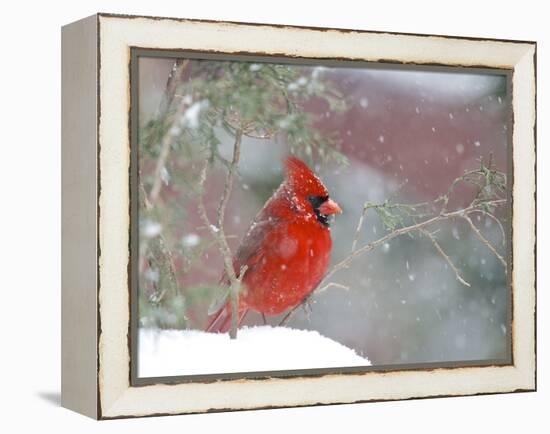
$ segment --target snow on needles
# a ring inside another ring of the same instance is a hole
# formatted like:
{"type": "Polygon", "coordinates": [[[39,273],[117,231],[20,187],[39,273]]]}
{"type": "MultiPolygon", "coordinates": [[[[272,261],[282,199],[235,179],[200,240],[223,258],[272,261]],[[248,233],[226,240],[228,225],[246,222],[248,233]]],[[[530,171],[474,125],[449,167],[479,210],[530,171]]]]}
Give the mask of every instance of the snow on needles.
{"type": "Polygon", "coordinates": [[[243,372],[359,366],[371,366],[370,360],[360,356],[353,350],[314,331],[294,329],[283,327],[259,326],[239,329],[237,340],[230,340],[229,335],[192,330],[174,330],[140,329],[138,346],[139,356],[139,377],[150,377],[243,372]]]}

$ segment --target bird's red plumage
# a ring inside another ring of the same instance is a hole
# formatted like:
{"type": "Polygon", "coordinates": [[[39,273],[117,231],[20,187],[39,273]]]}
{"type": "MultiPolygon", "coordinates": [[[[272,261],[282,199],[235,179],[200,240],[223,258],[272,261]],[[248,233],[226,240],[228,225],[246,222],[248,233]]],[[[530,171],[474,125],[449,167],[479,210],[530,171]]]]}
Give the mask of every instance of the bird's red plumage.
{"type": "MultiPolygon", "coordinates": [[[[309,198],[314,197],[328,198],[328,191],[318,177],[301,160],[290,156],[286,161],[287,176],[285,180],[264,206],[254,220],[239,247],[234,258],[234,269],[238,272],[243,265],[247,266],[239,299],[239,322],[249,309],[268,315],[278,315],[297,305],[316,288],[322,279],[329,265],[332,246],[329,226],[319,221],[314,207],[309,198]]],[[[229,330],[231,315],[228,301],[211,317],[207,330],[223,332],[229,330]]],[[[341,211],[332,200],[335,208],[334,213],[341,211]]],[[[229,285],[228,279],[223,277],[224,284],[229,285]]]]}

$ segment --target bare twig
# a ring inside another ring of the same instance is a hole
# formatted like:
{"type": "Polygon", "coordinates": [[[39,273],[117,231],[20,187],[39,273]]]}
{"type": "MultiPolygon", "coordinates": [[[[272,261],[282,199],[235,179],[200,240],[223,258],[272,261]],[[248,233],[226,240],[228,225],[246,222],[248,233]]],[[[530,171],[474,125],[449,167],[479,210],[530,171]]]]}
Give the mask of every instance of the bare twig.
{"type": "MultiPolygon", "coordinates": [[[[220,202],[217,209],[217,226],[213,225],[210,220],[207,213],[203,198],[203,194],[199,195],[199,202],[198,207],[200,216],[211,235],[217,243],[224,262],[224,269],[230,281],[231,323],[230,337],[235,339],[237,335],[238,323],[238,309],[239,293],[244,275],[248,267],[244,266],[239,270],[238,277],[235,273],[232,254],[228,244],[224,229],[224,222],[225,212],[233,186],[234,178],[239,162],[242,137],[242,131],[238,130],[235,135],[235,141],[233,147],[233,157],[227,172],[224,188],[220,202]]],[[[199,184],[203,191],[207,176],[207,171],[209,162],[207,157],[200,173],[199,184]]]]}
{"type": "Polygon", "coordinates": [[[242,138],[242,130],[238,129],[235,134],[235,139],[233,153],[233,157],[231,163],[227,172],[225,184],[223,193],[217,211],[217,222],[218,226],[222,231],[225,215],[225,211],[233,185],[234,178],[238,167],[238,163],[240,158],[240,153],[242,138]]]}
{"type": "MultiPolygon", "coordinates": [[[[236,275],[232,265],[231,254],[226,239],[224,243],[221,238],[222,234],[220,228],[211,223],[207,213],[202,194],[199,197],[198,209],[200,218],[202,219],[211,236],[217,243],[221,251],[224,262],[224,268],[231,283],[236,280],[236,275]]],[[[208,164],[208,160],[205,161],[199,180],[199,185],[203,187],[206,180],[206,176],[208,164]]]]}
{"type": "Polygon", "coordinates": [[[350,289],[349,286],[344,285],[336,282],[329,282],[329,283],[322,287],[316,290],[317,295],[318,294],[321,293],[325,291],[331,287],[334,287],[342,289],[347,291],[348,290],[350,289]]]}
{"type": "Polygon", "coordinates": [[[357,244],[358,240],[366,214],[369,208],[370,203],[368,203],[364,205],[364,206],[357,225],[354,236],[352,244],[351,250],[353,253],[356,249],[357,244]]]}
{"type": "MultiPolygon", "coordinates": [[[[282,319],[279,323],[278,326],[284,326],[288,321],[291,317],[298,307],[302,305],[302,303],[299,304],[299,305],[294,308],[293,308],[287,312],[287,313],[282,319]]],[[[305,303],[305,300],[304,301],[305,303]]]]}
{"type": "Polygon", "coordinates": [[[173,132],[173,127],[177,131],[179,130],[177,126],[181,121],[181,119],[188,107],[188,105],[182,102],[178,107],[174,118],[173,125],[164,136],[161,142],[161,148],[157,159],[153,176],[153,184],[150,191],[149,198],[151,204],[155,205],[158,199],[162,187],[163,179],[162,172],[166,170],[166,166],[171,149],[178,135],[173,132]]]}
{"type": "Polygon", "coordinates": [[[496,256],[503,266],[507,273],[507,265],[505,259],[501,256],[487,239],[483,235],[468,216],[467,214],[460,216],[465,219],[481,242],[496,256]]]}
{"type": "Polygon", "coordinates": [[[434,201],[434,203],[441,202],[443,203],[442,212],[445,212],[447,209],[451,195],[458,184],[466,180],[471,176],[479,174],[479,170],[471,170],[466,172],[461,176],[455,179],[451,184],[446,193],[442,195],[434,201]]]}
{"type": "Polygon", "coordinates": [[[468,287],[472,286],[466,281],[462,278],[459,271],[450,258],[444,251],[441,246],[433,235],[433,234],[426,230],[422,229],[421,232],[431,241],[435,248],[445,260],[449,265],[454,272],[456,277],[459,282],[468,287]]]}
{"type": "Polygon", "coordinates": [[[183,77],[185,71],[189,62],[189,59],[176,59],[169,75],[161,101],[157,109],[156,118],[159,119],[164,118],[168,112],[176,93],[177,88],[183,77]]]}
{"type": "Polygon", "coordinates": [[[257,139],[270,139],[274,137],[275,132],[270,130],[269,130],[264,133],[265,134],[258,133],[253,131],[243,132],[244,135],[250,138],[257,139]]]}
{"type": "MultiPolygon", "coordinates": [[[[161,149],[155,167],[153,184],[149,195],[148,200],[153,207],[156,203],[162,186],[162,172],[165,167],[170,151],[170,149],[176,137],[172,129],[181,121],[181,117],[188,107],[186,103],[180,103],[172,122],[172,127],[164,135],[161,142],[161,149]]],[[[177,59],[174,64],[167,81],[165,89],[160,103],[156,113],[156,119],[161,120],[167,117],[170,108],[174,99],[177,87],[189,62],[189,59],[177,59]]]]}
{"type": "Polygon", "coordinates": [[[500,230],[502,238],[502,244],[504,247],[506,239],[506,235],[505,230],[500,220],[492,214],[484,210],[480,209],[477,209],[472,211],[472,213],[478,212],[493,220],[498,226],[500,230]]]}
{"type": "Polygon", "coordinates": [[[238,277],[235,282],[231,286],[230,298],[231,300],[231,321],[230,338],[236,339],[239,322],[239,296],[243,278],[249,266],[245,265],[240,268],[238,277]]]}

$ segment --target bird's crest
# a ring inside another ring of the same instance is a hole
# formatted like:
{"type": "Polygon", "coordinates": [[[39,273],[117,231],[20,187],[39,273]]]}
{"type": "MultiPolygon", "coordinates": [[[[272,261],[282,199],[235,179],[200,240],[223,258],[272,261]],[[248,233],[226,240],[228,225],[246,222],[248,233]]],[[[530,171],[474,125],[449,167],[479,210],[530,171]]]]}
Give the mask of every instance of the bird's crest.
{"type": "Polygon", "coordinates": [[[299,192],[305,195],[322,196],[328,196],[328,191],[322,182],[308,166],[301,160],[294,156],[290,156],[285,160],[285,164],[287,173],[287,182],[292,189],[296,192],[299,192]]]}

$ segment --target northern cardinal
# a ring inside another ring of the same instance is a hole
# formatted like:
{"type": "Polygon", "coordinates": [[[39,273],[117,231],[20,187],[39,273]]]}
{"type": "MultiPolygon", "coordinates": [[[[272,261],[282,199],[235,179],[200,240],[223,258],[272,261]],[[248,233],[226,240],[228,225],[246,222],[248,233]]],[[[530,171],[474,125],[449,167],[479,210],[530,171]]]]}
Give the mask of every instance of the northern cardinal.
{"type": "MultiPolygon", "coordinates": [[[[239,296],[238,323],[239,325],[249,309],[270,316],[278,315],[302,302],[320,283],[328,268],[332,246],[330,227],[331,215],[343,212],[338,204],[330,198],[327,190],[321,181],[303,161],[291,156],[285,160],[286,178],[257,215],[243,239],[233,259],[233,265],[237,276],[243,265],[247,266],[239,296]]],[[[231,305],[227,295],[220,308],[212,314],[206,330],[210,332],[225,332],[229,330],[231,322],[231,305]]],[[[222,278],[222,284],[229,287],[229,280],[226,276],[222,278]]]]}

